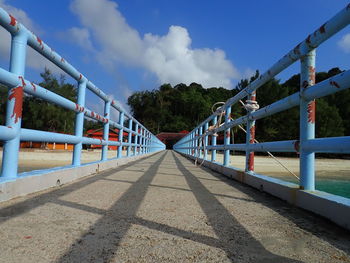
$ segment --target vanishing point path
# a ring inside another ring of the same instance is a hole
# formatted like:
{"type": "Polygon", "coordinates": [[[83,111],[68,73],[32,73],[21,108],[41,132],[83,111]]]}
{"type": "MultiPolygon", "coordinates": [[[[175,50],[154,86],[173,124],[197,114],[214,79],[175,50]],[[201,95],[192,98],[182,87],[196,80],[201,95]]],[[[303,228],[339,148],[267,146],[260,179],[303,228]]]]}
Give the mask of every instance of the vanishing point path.
{"type": "Polygon", "coordinates": [[[205,168],[195,167],[191,161],[172,151],[163,151],[152,156],[88,177],[67,185],[0,204],[0,262],[187,262],[350,262],[350,233],[315,215],[289,205],[282,201],[224,177],[205,168]]]}

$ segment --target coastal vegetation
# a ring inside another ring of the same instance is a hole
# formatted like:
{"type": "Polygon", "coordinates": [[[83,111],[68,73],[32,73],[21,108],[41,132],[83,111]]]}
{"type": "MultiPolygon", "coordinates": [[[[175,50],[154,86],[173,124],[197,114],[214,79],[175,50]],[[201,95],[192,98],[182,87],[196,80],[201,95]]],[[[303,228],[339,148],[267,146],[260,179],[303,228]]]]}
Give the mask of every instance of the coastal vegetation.
{"type": "MultiPolygon", "coordinates": [[[[217,102],[223,102],[235,95],[242,89],[259,76],[258,70],[255,75],[249,79],[242,79],[235,88],[230,90],[221,87],[203,88],[198,82],[187,85],[181,83],[174,86],[165,83],[156,89],[135,92],[127,100],[132,114],[152,132],[156,134],[163,132],[178,132],[184,130],[190,131],[205,119],[212,113],[212,106],[217,102]]],[[[75,113],[54,105],[35,97],[26,95],[23,101],[23,112],[22,127],[40,130],[66,133],[70,134],[74,133],[74,125],[75,113]]],[[[316,104],[316,137],[323,137],[342,136],[350,134],[350,103],[350,90],[348,89],[323,98],[317,99],[316,104]]],[[[299,108],[295,107],[291,109],[257,121],[256,139],[263,141],[284,140],[299,138],[299,108]]],[[[272,79],[257,90],[257,100],[261,108],[298,91],[300,79],[300,75],[294,75],[283,83],[276,79],[272,79]]],[[[39,85],[72,101],[76,101],[77,93],[77,87],[67,82],[64,77],[57,78],[49,70],[45,70],[41,75],[42,80],[39,85]]],[[[0,90],[0,123],[5,124],[7,88],[2,86],[0,90]]],[[[316,74],[316,82],[320,82],[341,72],[340,68],[334,68],[326,72],[320,72],[316,74]]],[[[238,102],[232,108],[232,117],[237,118],[247,113],[238,102]]],[[[235,142],[242,142],[246,139],[244,133],[233,128],[235,142]]],[[[85,129],[102,127],[101,125],[93,121],[85,121],[85,129]]]]}

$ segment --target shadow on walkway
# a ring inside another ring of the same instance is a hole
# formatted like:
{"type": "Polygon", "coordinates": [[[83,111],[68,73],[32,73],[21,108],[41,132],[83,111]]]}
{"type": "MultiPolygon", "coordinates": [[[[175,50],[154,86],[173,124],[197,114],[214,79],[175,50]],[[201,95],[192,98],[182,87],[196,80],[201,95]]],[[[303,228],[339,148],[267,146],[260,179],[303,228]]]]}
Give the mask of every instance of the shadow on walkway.
{"type": "MultiPolygon", "coordinates": [[[[194,175],[187,167],[191,162],[184,157],[168,150],[133,162],[123,166],[103,172],[50,192],[39,195],[9,207],[0,209],[0,223],[25,213],[45,203],[50,202],[97,214],[101,216],[81,237],[77,239],[56,262],[108,262],[113,259],[122,240],[127,234],[132,225],[137,225],[223,250],[230,261],[235,262],[240,255],[249,255],[253,258],[252,262],[301,262],[271,253],[263,247],[261,243],[252,236],[238,221],[218,200],[215,196],[220,196],[230,198],[234,197],[211,193],[200,180],[205,179],[194,175]],[[192,192],[217,237],[207,236],[138,217],[137,213],[150,187],[159,187],[165,189],[192,192]],[[129,183],[130,187],[125,191],[119,199],[106,210],[59,199],[63,196],[98,181],[103,180],[129,183]],[[190,189],[152,184],[154,177],[159,174],[160,167],[174,170],[174,166],[168,166],[169,162],[163,162],[167,158],[174,160],[178,173],[174,175],[183,177],[190,189]],[[118,172],[128,170],[140,173],[137,181],[106,178],[118,172]]],[[[217,177],[211,181],[222,181],[250,196],[256,202],[262,203],[296,223],[300,213],[294,215],[288,210],[282,210],[287,207],[291,209],[289,205],[279,200],[232,181],[223,176],[204,168],[199,168],[217,177]]],[[[309,231],[322,238],[322,236],[311,229],[304,227],[309,231]]],[[[237,198],[246,202],[252,202],[248,199],[237,198]]],[[[322,225],[320,229],[324,230],[322,225]]],[[[327,235],[333,232],[329,231],[327,235]]]]}
{"type": "MultiPolygon", "coordinates": [[[[229,185],[235,189],[251,197],[253,202],[257,202],[266,206],[273,210],[280,215],[284,217],[305,231],[321,239],[349,255],[350,255],[350,231],[347,230],[338,226],[329,220],[320,216],[292,205],[278,198],[237,181],[229,178],[212,170],[209,168],[202,166],[197,168],[209,173],[219,180],[229,185]]],[[[195,162],[179,154],[175,154],[182,157],[192,164],[195,162]]]]}
{"type": "Polygon", "coordinates": [[[144,161],[155,156],[153,155],[120,166],[114,169],[112,169],[80,179],[76,182],[71,183],[62,187],[37,195],[30,197],[24,201],[19,202],[13,205],[6,207],[0,209],[0,224],[14,217],[25,213],[48,202],[57,202],[60,197],[82,188],[90,184],[92,184],[113,174],[119,171],[123,171],[127,167],[135,165],[141,162],[144,164],[144,161]]]}
{"type": "Polygon", "coordinates": [[[218,238],[222,249],[226,252],[228,258],[234,262],[235,257],[238,255],[249,255],[253,258],[255,262],[302,262],[300,261],[294,260],[273,254],[265,249],[257,240],[253,238],[249,232],[241,225],[199,180],[196,176],[189,171],[183,164],[182,157],[177,157],[174,153],[172,153],[179,170],[183,174],[195,197],[207,217],[209,222],[218,238]],[[241,240],[243,236],[245,240],[241,240]]]}

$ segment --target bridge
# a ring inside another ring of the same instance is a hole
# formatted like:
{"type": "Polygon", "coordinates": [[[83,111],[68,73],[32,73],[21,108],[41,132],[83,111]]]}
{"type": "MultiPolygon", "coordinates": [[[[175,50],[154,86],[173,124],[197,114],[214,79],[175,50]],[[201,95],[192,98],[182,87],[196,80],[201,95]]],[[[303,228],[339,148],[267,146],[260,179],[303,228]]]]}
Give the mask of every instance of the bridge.
{"type": "Polygon", "coordinates": [[[350,4],[307,37],[251,84],[218,107],[215,112],[174,145],[173,150],[165,150],[165,145],[136,119],[55,51],[0,7],[0,25],[12,35],[9,71],[0,67],[0,83],[8,87],[6,124],[0,127],[0,140],[4,141],[0,186],[0,262],[233,262],[350,262],[350,199],[315,190],[315,153],[350,153],[350,137],[315,138],[315,99],[339,92],[350,87],[350,70],[319,83],[315,84],[315,49],[325,41],[350,23],[350,4]],[[36,97],[75,113],[75,134],[71,135],[21,128],[23,94],[36,97]],[[59,67],[76,81],[78,86],[78,101],[71,101],[28,80],[24,76],[27,45],[59,67]],[[18,173],[19,145],[21,141],[38,141],[74,144],[71,165],[22,173],[18,173]],[[255,140],[255,121],[296,106],[300,107],[300,138],[294,140],[260,143],[255,140]],[[300,156],[300,179],[297,185],[254,172],[254,152],[298,152],[300,156]],[[256,101],[256,90],[299,59],[301,63],[301,87],[299,92],[260,109],[256,101]],[[103,125],[103,140],[83,137],[84,118],[92,119],[103,125]],[[82,163],[82,144],[102,146],[100,162],[82,163]],[[100,114],[87,108],[85,90],[89,90],[104,101],[104,113],[100,114]],[[247,132],[246,144],[233,144],[230,139],[231,130],[236,126],[247,132]],[[245,169],[234,168],[230,162],[233,150],[245,152],[245,169]],[[245,116],[235,119],[230,115],[231,107],[239,102],[248,110],[245,116]],[[119,141],[111,141],[108,136],[110,127],[119,129],[119,141]],[[108,146],[118,146],[114,157],[108,157],[108,146]],[[218,133],[225,133],[224,144],[217,144],[216,137],[218,133]],[[113,119],[112,110],[118,112],[118,120],[113,119]]]}

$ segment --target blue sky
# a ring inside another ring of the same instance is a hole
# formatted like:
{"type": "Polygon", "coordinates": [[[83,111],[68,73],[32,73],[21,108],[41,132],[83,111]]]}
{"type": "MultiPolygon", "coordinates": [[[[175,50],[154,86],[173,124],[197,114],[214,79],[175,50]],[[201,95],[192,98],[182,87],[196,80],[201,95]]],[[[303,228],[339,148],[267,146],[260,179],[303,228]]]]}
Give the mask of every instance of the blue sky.
{"type": "MultiPolygon", "coordinates": [[[[173,1],[163,0],[123,0],[119,1],[103,0],[37,0],[33,1],[23,0],[0,0],[0,6],[12,13],[30,29],[40,36],[44,41],[91,80],[100,88],[124,104],[128,96],[135,91],[158,88],[161,83],[168,82],[174,85],[181,82],[188,84],[194,81],[202,84],[206,87],[217,86],[233,88],[240,79],[249,76],[258,68],[262,73],[309,34],[347,5],[349,1],[337,0],[325,0],[243,1],[221,0],[216,1],[182,0],[173,1]]],[[[318,49],[316,64],[317,71],[323,71],[338,66],[343,69],[348,69],[350,54],[350,29],[346,28],[318,49]]],[[[61,72],[32,54],[28,55],[27,79],[36,81],[40,80],[39,75],[45,64],[57,74],[61,72]]],[[[8,47],[3,42],[0,46],[0,67],[8,68],[8,47]]],[[[283,80],[298,72],[299,65],[296,64],[277,77],[283,80]]]]}

